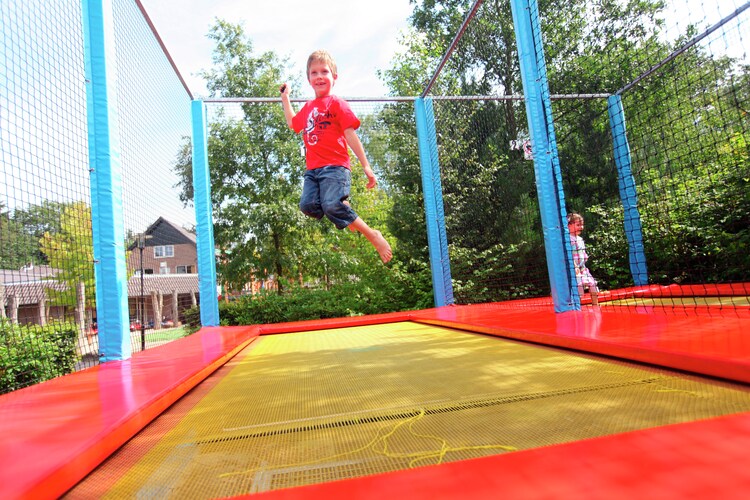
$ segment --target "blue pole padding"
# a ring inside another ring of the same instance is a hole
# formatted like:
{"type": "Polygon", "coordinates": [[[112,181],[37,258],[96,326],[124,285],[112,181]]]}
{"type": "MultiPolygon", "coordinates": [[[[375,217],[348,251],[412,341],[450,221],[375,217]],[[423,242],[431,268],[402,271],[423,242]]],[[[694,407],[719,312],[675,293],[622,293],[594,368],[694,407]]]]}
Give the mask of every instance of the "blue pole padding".
{"type": "Polygon", "coordinates": [[[557,157],[557,150],[544,65],[542,46],[537,49],[534,39],[534,32],[541,46],[541,33],[538,21],[536,2],[532,0],[511,0],[511,4],[522,79],[527,117],[534,161],[534,166],[551,291],[555,312],[561,312],[580,309],[580,305],[575,278],[567,229],[565,203],[557,157]]]}
{"type": "Polygon", "coordinates": [[[618,183],[624,218],[624,227],[629,249],[629,260],[631,273],[635,286],[648,285],[648,276],[646,259],[644,249],[641,219],[638,207],[638,198],[636,186],[631,167],[631,155],[626,130],[624,110],[620,94],[608,97],[608,112],[613,140],[614,158],[618,173],[618,183]]]}
{"type": "MultiPolygon", "coordinates": [[[[567,272],[567,282],[569,286],[570,298],[566,299],[570,305],[561,310],[580,310],[580,296],[577,284],[575,266],[567,221],[567,213],[558,151],[550,95],[547,83],[548,81],[541,37],[541,31],[539,23],[538,5],[535,1],[530,3],[530,16],[533,32],[540,42],[536,52],[536,60],[539,77],[539,82],[545,82],[540,87],[541,98],[544,108],[547,131],[547,143],[551,154],[552,170],[552,182],[555,187],[556,198],[552,196],[548,201],[552,211],[559,219],[560,236],[563,248],[564,270],[557,269],[558,272],[563,274],[567,272]]],[[[566,283],[565,277],[559,277],[560,283],[566,283]]],[[[553,249],[558,249],[558,245],[553,245],[553,249]]],[[[562,257],[556,256],[556,262],[562,257]]]]}
{"type": "Polygon", "coordinates": [[[205,109],[203,101],[195,99],[192,103],[192,136],[193,142],[192,156],[194,203],[196,215],[197,253],[199,280],[200,308],[201,325],[206,326],[219,326],[219,318],[216,264],[212,214],[211,187],[208,159],[205,109]]]}
{"type": "Polygon", "coordinates": [[[419,97],[415,101],[415,114],[422,180],[431,271],[432,275],[434,302],[436,307],[453,304],[454,300],[450,269],[450,264],[444,215],[441,180],[432,99],[419,97]]]}
{"type": "Polygon", "coordinates": [[[113,14],[111,2],[107,0],[82,0],[82,11],[84,39],[84,58],[86,80],[88,136],[89,152],[93,249],[96,289],[96,301],[100,359],[102,362],[127,359],[131,357],[124,236],[125,237],[122,200],[122,171],[118,126],[113,14]]]}

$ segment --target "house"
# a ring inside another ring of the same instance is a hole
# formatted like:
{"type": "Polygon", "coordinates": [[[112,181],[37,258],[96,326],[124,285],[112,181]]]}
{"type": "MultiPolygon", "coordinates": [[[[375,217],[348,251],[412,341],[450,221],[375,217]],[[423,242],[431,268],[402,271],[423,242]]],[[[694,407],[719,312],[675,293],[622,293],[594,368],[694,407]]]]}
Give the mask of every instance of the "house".
{"type": "MultiPolygon", "coordinates": [[[[138,247],[138,240],[128,247],[127,271],[128,275],[127,289],[131,331],[141,329],[141,320],[146,328],[160,329],[164,326],[177,326],[184,321],[184,311],[197,305],[199,298],[199,283],[197,271],[197,252],[195,236],[182,228],[161,217],[144,232],[144,248],[138,247]]],[[[54,305],[50,299],[54,291],[64,291],[69,284],[56,281],[59,270],[43,265],[34,266],[30,264],[19,270],[0,270],[0,318],[5,318],[13,324],[30,325],[45,325],[54,320],[75,321],[79,328],[78,350],[81,355],[95,354],[98,350],[95,310],[86,308],[83,280],[76,285],[76,305],[54,305]]]]}
{"type": "Polygon", "coordinates": [[[197,271],[197,248],[195,235],[160,216],[156,221],[152,224],[128,246],[127,272],[130,277],[128,281],[128,300],[131,319],[131,328],[139,329],[142,321],[145,327],[158,329],[163,325],[179,325],[183,320],[183,312],[198,303],[199,282],[197,271]]]}
{"type": "MultiPolygon", "coordinates": [[[[197,271],[197,253],[195,235],[161,217],[144,231],[144,246],[141,259],[141,250],[138,246],[138,240],[128,247],[127,273],[130,277],[127,284],[129,309],[132,322],[143,319],[149,327],[159,328],[164,324],[179,324],[182,320],[182,313],[198,303],[199,285],[197,271]]],[[[13,323],[46,325],[50,320],[61,320],[74,318],[83,330],[90,330],[95,318],[85,318],[82,297],[78,307],[51,305],[49,298],[51,290],[63,291],[66,285],[55,280],[59,270],[43,265],[35,266],[30,264],[19,270],[0,270],[0,317],[7,318],[13,323]]],[[[83,295],[82,289],[77,295],[83,295]]]]}
{"type": "Polygon", "coordinates": [[[197,274],[197,248],[195,235],[160,216],[154,223],[149,226],[143,234],[144,238],[139,247],[139,237],[128,247],[129,255],[127,263],[128,275],[139,274],[142,268],[145,275],[158,274],[162,275],[177,274],[197,274]]]}
{"type": "Polygon", "coordinates": [[[52,306],[48,300],[50,289],[60,291],[64,289],[63,285],[52,280],[59,271],[48,266],[42,265],[36,266],[29,264],[18,270],[0,270],[0,313],[0,317],[7,318],[12,322],[18,324],[33,324],[46,325],[49,320],[63,320],[68,313],[65,306],[52,306]]]}
{"type": "MultiPolygon", "coordinates": [[[[160,216],[156,221],[152,224],[127,247],[128,303],[131,330],[137,330],[142,327],[159,329],[163,326],[176,326],[184,322],[184,312],[199,303],[199,281],[197,271],[197,252],[196,235],[160,216]]],[[[83,334],[95,330],[92,326],[97,320],[92,317],[95,311],[88,311],[88,318],[83,307],[83,290],[77,290],[79,307],[51,306],[48,297],[50,289],[63,290],[66,285],[56,282],[54,278],[58,271],[47,266],[27,266],[18,271],[10,270],[0,271],[0,293],[2,316],[20,324],[45,324],[51,319],[61,319],[74,317],[83,334]]],[[[276,281],[272,278],[265,280],[251,280],[240,292],[224,294],[223,299],[248,294],[255,294],[264,289],[276,289],[276,281]]]]}

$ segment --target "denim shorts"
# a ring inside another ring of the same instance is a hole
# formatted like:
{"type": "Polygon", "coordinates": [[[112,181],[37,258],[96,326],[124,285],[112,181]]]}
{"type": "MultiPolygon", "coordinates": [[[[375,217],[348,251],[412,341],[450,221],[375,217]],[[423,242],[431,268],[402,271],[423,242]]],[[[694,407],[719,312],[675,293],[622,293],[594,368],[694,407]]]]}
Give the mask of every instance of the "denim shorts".
{"type": "Polygon", "coordinates": [[[338,229],[343,229],[356,220],[357,215],[348,205],[343,202],[349,198],[351,185],[351,170],[341,166],[327,166],[305,171],[304,178],[303,190],[299,206],[301,211],[307,216],[320,219],[325,215],[338,229]]]}

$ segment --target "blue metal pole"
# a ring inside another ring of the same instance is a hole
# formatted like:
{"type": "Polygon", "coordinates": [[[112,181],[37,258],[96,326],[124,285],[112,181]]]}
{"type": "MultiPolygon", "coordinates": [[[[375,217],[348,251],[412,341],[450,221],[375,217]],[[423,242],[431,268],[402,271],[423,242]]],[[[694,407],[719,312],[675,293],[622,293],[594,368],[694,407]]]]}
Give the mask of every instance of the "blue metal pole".
{"type": "Polygon", "coordinates": [[[624,229],[628,243],[630,268],[635,286],[648,285],[648,274],[643,242],[643,235],[640,214],[637,206],[638,200],[636,186],[631,167],[631,154],[627,138],[624,111],[620,94],[608,97],[608,110],[613,141],[615,163],[618,171],[618,184],[624,216],[624,229]]]}
{"type": "Polygon", "coordinates": [[[415,101],[415,114],[421,169],[430,262],[432,275],[434,299],[436,307],[453,304],[454,300],[451,277],[442,195],[442,190],[432,99],[419,97],[415,101]]]}
{"type": "Polygon", "coordinates": [[[87,106],[93,249],[95,269],[98,332],[100,361],[122,360],[131,357],[124,237],[125,239],[122,199],[122,171],[118,130],[113,17],[111,0],[82,0],[87,106]]]}
{"type": "Polygon", "coordinates": [[[548,88],[536,0],[511,0],[511,5],[516,36],[529,130],[531,139],[537,188],[552,297],[556,312],[580,309],[566,219],[566,212],[548,88]]]}
{"type": "Polygon", "coordinates": [[[196,214],[197,251],[199,282],[201,325],[206,326],[219,326],[219,318],[217,285],[216,260],[212,215],[211,186],[208,161],[207,142],[207,133],[204,102],[200,100],[194,100],[191,105],[192,109],[192,132],[193,146],[192,155],[194,202],[196,214]]]}

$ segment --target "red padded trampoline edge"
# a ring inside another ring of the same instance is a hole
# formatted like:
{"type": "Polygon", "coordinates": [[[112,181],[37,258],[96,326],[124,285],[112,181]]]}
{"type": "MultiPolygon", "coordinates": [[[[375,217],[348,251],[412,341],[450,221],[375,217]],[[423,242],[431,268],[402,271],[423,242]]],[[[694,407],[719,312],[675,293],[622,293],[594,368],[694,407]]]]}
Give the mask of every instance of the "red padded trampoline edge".
{"type": "Polygon", "coordinates": [[[692,373],[746,383],[750,383],[750,362],[742,363],[693,354],[675,352],[653,348],[648,349],[611,342],[563,336],[559,334],[550,334],[539,332],[525,331],[467,325],[450,321],[423,319],[413,319],[417,322],[475,332],[509,339],[574,350],[617,358],[629,361],[634,361],[692,373]]]}
{"type": "MultiPolygon", "coordinates": [[[[750,282],[737,282],[735,283],[705,284],[681,284],[659,285],[654,284],[628,287],[610,290],[603,290],[599,292],[599,301],[603,302],[623,299],[662,298],[705,297],[733,297],[750,295],[750,282]]],[[[552,297],[537,297],[539,298],[520,299],[509,302],[519,305],[534,305],[553,306],[552,297]]],[[[588,294],[581,298],[581,303],[591,303],[591,299],[588,294]]]]}
{"type": "Polygon", "coordinates": [[[62,495],[168,407],[234,356],[259,335],[257,326],[244,327],[206,327],[196,334],[170,343],[170,358],[160,358],[156,349],[137,353],[129,360],[111,362],[12,393],[0,396],[0,406],[6,414],[0,423],[0,435],[4,437],[0,450],[0,491],[4,498],[53,498],[62,495]],[[138,403],[125,408],[106,422],[98,422],[99,430],[86,434],[86,420],[92,412],[100,412],[106,401],[90,399],[99,392],[98,387],[108,369],[117,370],[118,374],[126,372],[131,378],[119,375],[123,385],[131,381],[131,391],[123,390],[116,397],[138,392],[138,403]],[[148,380],[155,361],[159,362],[158,372],[168,371],[172,378],[155,377],[159,380],[148,380]],[[30,444],[34,437],[60,441],[47,446],[38,442],[30,444]],[[81,399],[75,402],[76,415],[65,415],[71,399],[81,399]],[[196,357],[209,354],[203,367],[194,363],[196,357]],[[78,432],[71,428],[71,417],[82,427],[78,432]],[[59,402],[60,409],[47,405],[50,400],[59,402]],[[29,453],[42,448],[43,453],[29,453]],[[67,389],[69,396],[60,397],[67,389]],[[49,418],[39,418],[43,412],[49,418]],[[8,432],[11,423],[15,427],[8,432]]]}
{"type": "Polygon", "coordinates": [[[571,349],[645,363],[750,384],[750,339],[743,335],[742,327],[750,328],[747,318],[713,318],[714,322],[723,326],[711,338],[695,346],[680,322],[684,318],[665,315],[653,324],[636,325],[635,319],[650,318],[649,314],[631,314],[628,309],[575,311],[557,314],[544,308],[519,310],[485,305],[481,306],[454,306],[421,311],[412,315],[412,321],[458,329],[556,347],[571,349]],[[711,350],[717,345],[732,347],[733,353],[711,350]],[[599,315],[598,321],[608,321],[603,326],[592,324],[593,315],[599,315]],[[669,340],[664,346],[657,343],[669,340]],[[520,313],[522,324],[517,321],[520,313]]]}

